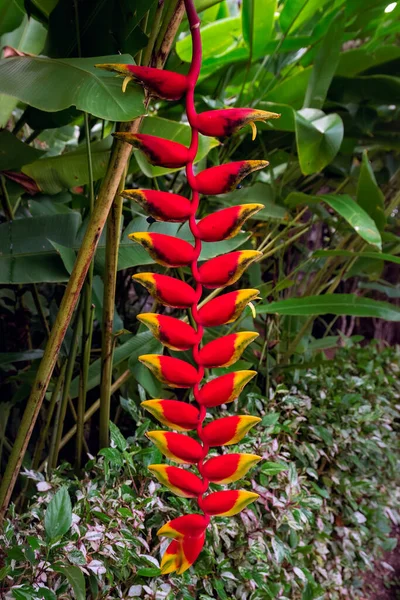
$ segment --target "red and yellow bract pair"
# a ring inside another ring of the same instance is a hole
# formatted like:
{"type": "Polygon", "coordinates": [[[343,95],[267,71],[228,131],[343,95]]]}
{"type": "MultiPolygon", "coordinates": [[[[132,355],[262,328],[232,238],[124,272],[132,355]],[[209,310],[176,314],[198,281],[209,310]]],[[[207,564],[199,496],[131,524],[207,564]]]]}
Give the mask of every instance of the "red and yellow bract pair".
{"type": "Polygon", "coordinates": [[[222,209],[195,222],[200,195],[218,195],[233,191],[246,176],[268,165],[266,160],[245,160],[216,166],[195,174],[192,166],[198,149],[198,133],[208,136],[224,137],[234,134],[244,126],[251,126],[254,139],[256,133],[255,122],[278,118],[277,114],[251,108],[237,108],[209,111],[198,114],[195,109],[193,91],[199,75],[201,59],[201,42],[198,18],[192,0],[184,0],[192,35],[193,57],[188,75],[132,65],[115,64],[96,65],[125,76],[123,90],[132,80],[145,86],[149,94],[165,100],[177,100],[186,94],[186,112],[192,131],[192,140],[189,148],[175,142],[146,134],[116,133],[115,138],[129,143],[144,154],[152,165],[169,168],[185,168],[192,195],[191,201],[181,195],[146,189],[123,190],[121,196],[137,202],[154,220],[179,223],[187,222],[196,243],[155,232],[135,232],[129,238],[144,247],[156,263],[169,268],[190,267],[195,287],[175,277],[153,273],[138,273],[132,278],[144,287],[163,306],[178,309],[189,309],[192,314],[192,325],[165,314],[143,313],[137,317],[167,349],[180,352],[193,351],[193,364],[173,356],[148,354],[138,357],[163,384],[171,388],[191,388],[197,406],[192,403],[162,398],[143,401],[142,405],[163,425],[174,431],[156,430],[146,434],[167,459],[179,465],[153,464],[148,467],[161,483],[178,496],[196,499],[200,513],[188,514],[169,521],[159,529],[158,535],[173,539],[162,557],[161,572],[182,574],[198,557],[204,545],[206,530],[212,516],[226,517],[236,515],[259,496],[248,490],[225,490],[208,492],[209,483],[223,485],[235,482],[246,474],[261,458],[255,454],[225,453],[222,449],[207,458],[210,448],[222,448],[237,444],[260,419],[246,414],[221,417],[204,425],[207,409],[232,403],[257,372],[240,369],[202,382],[206,369],[226,367],[235,363],[258,334],[252,331],[231,333],[202,344],[204,328],[222,326],[236,321],[248,304],[258,297],[258,289],[246,289],[227,292],[200,306],[203,289],[225,288],[237,282],[247,267],[262,255],[254,250],[239,250],[215,257],[198,265],[202,242],[211,243],[229,239],[237,234],[245,222],[263,208],[262,204],[249,203],[222,209]],[[197,468],[197,474],[188,469],[194,464],[197,468]]]}

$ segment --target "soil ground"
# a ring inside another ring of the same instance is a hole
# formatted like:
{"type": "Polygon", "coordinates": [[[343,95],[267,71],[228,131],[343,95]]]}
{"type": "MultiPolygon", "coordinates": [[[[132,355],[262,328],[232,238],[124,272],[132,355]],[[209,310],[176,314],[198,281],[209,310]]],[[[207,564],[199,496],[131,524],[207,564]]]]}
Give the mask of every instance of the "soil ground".
{"type": "Polygon", "coordinates": [[[393,551],[385,553],[384,556],[376,561],[374,571],[367,573],[364,578],[364,596],[365,600],[400,600],[400,527],[390,535],[397,537],[398,541],[397,547],[393,551]],[[383,562],[392,567],[393,571],[382,565],[383,562]]]}

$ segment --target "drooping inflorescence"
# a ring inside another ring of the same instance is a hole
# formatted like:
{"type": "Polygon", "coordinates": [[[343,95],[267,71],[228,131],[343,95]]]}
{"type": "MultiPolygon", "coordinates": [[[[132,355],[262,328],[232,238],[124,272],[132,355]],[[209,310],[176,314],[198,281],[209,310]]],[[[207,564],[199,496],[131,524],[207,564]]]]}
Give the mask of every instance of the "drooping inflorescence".
{"type": "Polygon", "coordinates": [[[244,309],[259,294],[255,288],[228,292],[198,308],[204,289],[224,288],[236,282],[248,266],[261,255],[253,250],[235,251],[198,264],[203,242],[217,242],[235,236],[245,221],[264,206],[257,204],[246,204],[227,208],[196,221],[200,195],[218,195],[234,190],[245,176],[268,165],[265,160],[247,160],[229,163],[207,169],[195,175],[193,165],[197,153],[199,134],[220,137],[230,135],[249,123],[255,133],[254,122],[275,118],[280,115],[250,108],[241,108],[210,111],[198,114],[195,109],[194,91],[201,67],[201,51],[200,22],[192,0],[184,0],[192,36],[193,58],[187,75],[131,65],[97,65],[124,75],[124,89],[131,79],[144,85],[150,94],[166,100],[177,100],[186,94],[186,111],[192,134],[189,148],[175,142],[144,134],[118,133],[114,135],[141,150],[152,165],[173,168],[185,168],[188,183],[192,191],[191,201],[177,194],[143,189],[125,190],[122,195],[137,202],[156,220],[182,223],[188,221],[195,244],[164,234],[144,232],[131,234],[131,239],[143,245],[157,263],[169,267],[190,267],[195,286],[170,276],[153,273],[140,273],[133,276],[158,302],[167,307],[190,310],[195,327],[170,316],[147,313],[137,316],[164,346],[175,351],[192,350],[195,367],[185,361],[165,355],[143,355],[138,359],[149,368],[162,383],[173,388],[191,388],[197,405],[176,400],[156,399],[141,403],[162,425],[176,431],[157,430],[148,432],[148,437],[168,459],[179,464],[196,465],[199,475],[186,469],[165,464],[150,465],[149,469],[159,481],[180,497],[196,499],[201,513],[185,515],[168,522],[158,531],[158,535],[173,538],[161,561],[161,573],[182,573],[192,565],[202,549],[210,516],[234,516],[259,496],[246,490],[226,490],[208,493],[209,482],[223,485],[237,481],[261,459],[257,455],[232,453],[206,458],[211,447],[227,446],[239,442],[260,419],[249,415],[230,416],[214,420],[203,426],[207,409],[234,401],[257,372],[245,370],[227,373],[202,384],[205,370],[232,365],[258,334],[251,332],[232,333],[202,345],[204,328],[220,326],[235,321],[244,309]],[[196,431],[199,441],[183,432],[196,431]]]}

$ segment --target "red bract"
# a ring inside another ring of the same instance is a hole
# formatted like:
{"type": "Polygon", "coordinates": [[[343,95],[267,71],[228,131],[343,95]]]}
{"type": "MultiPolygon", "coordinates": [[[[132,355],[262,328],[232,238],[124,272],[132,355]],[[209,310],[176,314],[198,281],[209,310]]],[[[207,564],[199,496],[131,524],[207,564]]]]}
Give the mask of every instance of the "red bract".
{"type": "Polygon", "coordinates": [[[256,371],[242,370],[215,377],[211,374],[207,382],[202,381],[208,369],[229,366],[236,362],[246,348],[258,335],[255,331],[229,332],[203,344],[204,327],[223,326],[236,320],[248,304],[259,296],[258,289],[237,290],[212,299],[199,309],[204,288],[221,288],[234,284],[252,262],[261,258],[262,253],[256,250],[240,250],[215,257],[198,265],[203,241],[214,243],[236,236],[247,219],[263,208],[262,204],[245,204],[222,209],[195,222],[201,194],[218,195],[234,190],[244,177],[269,165],[266,160],[244,160],[209,168],[195,175],[193,162],[198,150],[199,132],[211,136],[228,136],[249,123],[255,129],[254,122],[279,117],[274,113],[246,108],[210,111],[197,115],[194,102],[194,89],[199,75],[201,59],[201,44],[199,23],[193,0],[184,0],[193,43],[193,60],[187,76],[119,65],[101,65],[106,68],[128,76],[123,85],[133,76],[147,86],[149,91],[167,99],[176,99],[186,90],[186,113],[192,132],[190,148],[153,136],[123,133],[114,134],[144,152],[150,164],[171,168],[185,167],[189,185],[192,189],[191,201],[181,196],[153,190],[124,190],[120,195],[136,202],[155,220],[183,223],[187,220],[194,239],[193,245],[178,238],[150,231],[133,233],[128,237],[144,246],[156,263],[170,267],[185,267],[191,270],[192,287],[180,279],[156,273],[138,273],[133,279],[143,285],[158,302],[168,307],[192,310],[190,325],[174,317],[149,313],[139,314],[138,318],[166,348],[172,351],[190,351],[195,364],[166,355],[147,354],[138,357],[166,387],[173,388],[191,388],[196,405],[190,404],[191,396],[185,396],[186,401],[156,399],[143,401],[141,405],[164,426],[179,432],[196,432],[199,441],[190,435],[162,430],[150,431],[146,435],[168,459],[179,464],[196,465],[199,475],[186,469],[164,464],[150,465],[149,469],[163,485],[179,496],[196,499],[202,514],[185,515],[168,522],[159,529],[158,534],[172,539],[161,560],[161,574],[183,573],[197,558],[204,544],[206,529],[212,515],[225,517],[237,514],[258,497],[256,493],[245,490],[225,490],[207,494],[209,482],[222,485],[234,482],[245,475],[262,458],[252,454],[225,454],[207,459],[210,447],[236,445],[261,418],[249,415],[233,415],[215,419],[204,425],[208,409],[232,403],[255,375],[256,371]]]}
{"type": "Polygon", "coordinates": [[[214,379],[205,384],[200,390],[197,398],[199,403],[207,407],[213,407],[232,402],[239,396],[245,386],[257,373],[254,371],[243,370],[243,371],[232,372],[214,379]]]}
{"type": "Polygon", "coordinates": [[[240,315],[246,306],[253,300],[258,297],[259,293],[258,289],[245,289],[225,294],[210,301],[198,311],[198,317],[199,323],[205,327],[211,327],[226,324],[236,320],[240,315]]]}
{"type": "Polygon", "coordinates": [[[133,276],[133,279],[145,287],[154,298],[162,304],[174,308],[190,308],[196,301],[196,295],[195,290],[186,283],[172,277],[153,273],[140,273],[133,276]]]}
{"type": "Polygon", "coordinates": [[[156,465],[149,465],[148,469],[155,475],[160,482],[171,490],[177,496],[188,498],[195,498],[203,493],[204,486],[203,482],[200,478],[190,471],[173,466],[169,466],[164,464],[158,464],[156,465]]]}
{"type": "Polygon", "coordinates": [[[197,383],[199,376],[197,370],[190,364],[182,360],[161,355],[150,354],[139,356],[139,361],[146,365],[161,382],[171,387],[178,388],[191,388],[197,383]]]}
{"type": "Polygon", "coordinates": [[[148,327],[155,337],[164,345],[173,350],[183,351],[191,348],[197,343],[198,339],[197,332],[189,325],[176,318],[163,315],[158,315],[154,313],[137,314],[137,318],[148,327]]]}
{"type": "Polygon", "coordinates": [[[183,464],[196,464],[203,458],[203,447],[195,440],[185,435],[171,432],[159,431],[151,431],[146,434],[148,437],[166,457],[175,462],[183,464]]]}
{"type": "Polygon", "coordinates": [[[133,65],[117,64],[97,64],[95,67],[114,72],[125,76],[123,87],[124,92],[127,83],[131,80],[133,80],[144,85],[151,94],[162,99],[169,100],[179,100],[185,92],[187,87],[187,80],[186,76],[174,72],[162,70],[154,68],[133,65]]]}
{"type": "Polygon", "coordinates": [[[174,400],[154,399],[142,402],[141,405],[147,410],[161,423],[173,429],[180,431],[188,431],[196,428],[199,422],[199,411],[194,405],[179,401],[174,400]]]}
{"type": "Polygon", "coordinates": [[[178,143],[154,136],[145,134],[137,134],[126,132],[118,132],[111,135],[130,144],[135,148],[140,149],[145,155],[149,163],[155,166],[159,166],[169,168],[180,168],[184,166],[188,163],[190,158],[188,148],[178,143]]]}
{"type": "Polygon", "coordinates": [[[224,454],[224,455],[211,458],[203,465],[202,472],[205,477],[211,482],[220,484],[225,484],[234,482],[241,478],[256,464],[262,459],[259,456],[250,454],[224,454]]]}
{"type": "Polygon", "coordinates": [[[196,176],[196,185],[199,193],[206,195],[217,195],[233,191],[245,177],[253,172],[266,167],[270,163],[262,160],[246,160],[242,161],[234,162],[210,168],[203,171],[196,176]]]}
{"type": "Polygon", "coordinates": [[[238,280],[249,265],[258,258],[262,256],[261,252],[249,250],[243,250],[216,257],[204,263],[199,269],[200,280],[204,287],[211,289],[231,285],[238,280]]]}
{"type": "Polygon", "coordinates": [[[169,267],[180,267],[190,265],[194,258],[194,248],[186,241],[167,235],[159,233],[137,232],[128,235],[129,239],[142,245],[148,252],[153,259],[159,264],[169,267]]]}
{"type": "Polygon", "coordinates": [[[191,204],[187,199],[179,195],[171,193],[154,190],[143,190],[134,189],[130,190],[124,190],[120,193],[123,197],[136,202],[152,217],[158,221],[183,222],[189,219],[191,212],[191,204]]]}
{"type": "Polygon", "coordinates": [[[253,140],[256,136],[256,128],[254,124],[257,121],[265,122],[270,119],[280,118],[279,114],[251,108],[229,108],[227,109],[214,110],[201,113],[197,115],[196,124],[199,130],[203,135],[220,137],[229,136],[248,124],[252,126],[253,140]]]}
{"type": "Polygon", "coordinates": [[[198,355],[198,363],[206,368],[213,368],[230,366],[239,359],[242,353],[251,342],[258,337],[258,334],[253,332],[240,332],[219,338],[208,343],[201,349],[198,355]]]}
{"type": "Polygon", "coordinates": [[[199,237],[202,241],[213,242],[231,238],[238,234],[245,221],[257,212],[265,207],[261,204],[251,204],[247,204],[236,206],[221,210],[209,215],[201,220],[197,225],[199,237]]]}

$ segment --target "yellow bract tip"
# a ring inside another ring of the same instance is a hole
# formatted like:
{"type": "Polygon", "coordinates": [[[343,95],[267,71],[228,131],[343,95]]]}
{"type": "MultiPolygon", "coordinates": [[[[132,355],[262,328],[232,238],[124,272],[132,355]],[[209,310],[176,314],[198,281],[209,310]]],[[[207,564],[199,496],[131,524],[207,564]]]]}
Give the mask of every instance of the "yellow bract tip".
{"type": "Polygon", "coordinates": [[[130,81],[134,80],[135,79],[131,76],[129,75],[125,77],[122,84],[122,92],[125,93],[127,87],[130,81]]]}
{"type": "Polygon", "coordinates": [[[254,304],[251,302],[249,302],[248,305],[251,311],[253,319],[256,319],[256,310],[254,304]]]}

